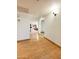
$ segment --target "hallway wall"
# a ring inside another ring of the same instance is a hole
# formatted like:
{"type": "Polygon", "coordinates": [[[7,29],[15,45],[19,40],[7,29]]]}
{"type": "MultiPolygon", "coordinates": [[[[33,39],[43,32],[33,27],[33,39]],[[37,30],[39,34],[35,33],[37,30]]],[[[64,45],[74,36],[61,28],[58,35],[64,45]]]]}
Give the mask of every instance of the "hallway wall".
{"type": "Polygon", "coordinates": [[[35,17],[29,14],[24,13],[20,12],[18,12],[18,19],[20,19],[20,21],[17,21],[17,40],[29,39],[30,37],[30,24],[34,23],[38,23],[37,22],[35,19],[35,17]]]}
{"type": "Polygon", "coordinates": [[[61,18],[60,14],[61,13],[57,14],[57,16],[54,16],[53,13],[48,14],[45,18],[44,16],[44,19],[41,30],[43,30],[45,32],[45,36],[49,38],[50,38],[50,40],[58,44],[59,45],[61,45],[61,18]]]}

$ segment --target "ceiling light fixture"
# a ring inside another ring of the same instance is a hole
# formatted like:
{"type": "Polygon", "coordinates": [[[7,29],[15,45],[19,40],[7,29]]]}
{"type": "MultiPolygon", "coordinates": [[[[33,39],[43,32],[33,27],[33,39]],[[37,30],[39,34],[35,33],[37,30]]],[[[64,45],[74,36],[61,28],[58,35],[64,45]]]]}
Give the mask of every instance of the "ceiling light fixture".
{"type": "Polygon", "coordinates": [[[56,16],[57,14],[53,12],[53,15],[56,16]]]}
{"type": "Polygon", "coordinates": [[[57,3],[53,4],[51,8],[50,7],[51,14],[52,12],[55,17],[59,12],[59,4],[55,4],[57,3]]]}

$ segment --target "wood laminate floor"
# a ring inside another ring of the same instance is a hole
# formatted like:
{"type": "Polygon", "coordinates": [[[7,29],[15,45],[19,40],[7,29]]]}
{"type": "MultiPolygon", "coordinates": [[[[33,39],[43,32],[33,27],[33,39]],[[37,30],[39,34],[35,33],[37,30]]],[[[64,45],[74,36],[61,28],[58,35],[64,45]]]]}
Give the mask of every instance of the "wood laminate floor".
{"type": "Polygon", "coordinates": [[[37,40],[31,40],[31,39],[17,42],[17,59],[61,59],[61,48],[56,45],[52,43],[46,39],[42,37],[38,37],[40,38],[37,40]]]}

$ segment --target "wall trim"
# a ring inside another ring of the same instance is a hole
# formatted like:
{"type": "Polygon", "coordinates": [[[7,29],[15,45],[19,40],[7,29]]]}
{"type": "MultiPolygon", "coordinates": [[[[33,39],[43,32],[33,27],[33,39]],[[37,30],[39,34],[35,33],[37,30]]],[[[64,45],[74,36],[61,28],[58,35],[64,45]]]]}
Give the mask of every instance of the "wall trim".
{"type": "Polygon", "coordinates": [[[20,42],[29,40],[31,39],[25,39],[21,40],[17,40],[17,42],[20,42]]]}
{"type": "Polygon", "coordinates": [[[43,37],[46,39],[57,46],[60,48],[62,47],[55,42],[46,37],[43,37]]]}
{"type": "Polygon", "coordinates": [[[52,40],[53,39],[49,37],[44,35],[40,34],[41,35],[46,39],[52,43],[56,45],[61,48],[61,44],[58,43],[52,40]]]}

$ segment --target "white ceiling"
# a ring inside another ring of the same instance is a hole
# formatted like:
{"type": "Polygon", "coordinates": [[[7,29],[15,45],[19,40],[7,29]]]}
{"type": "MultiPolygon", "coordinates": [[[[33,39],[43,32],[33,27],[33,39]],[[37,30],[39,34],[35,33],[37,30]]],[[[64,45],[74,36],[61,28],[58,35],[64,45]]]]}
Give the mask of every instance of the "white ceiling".
{"type": "MultiPolygon", "coordinates": [[[[41,16],[44,15],[48,13],[51,11],[50,9],[51,9],[51,7],[53,6],[53,4],[57,3],[56,4],[60,4],[60,0],[39,0],[38,2],[37,0],[17,0],[17,6],[24,10],[23,11],[29,13],[35,16],[41,16]],[[23,8],[24,8],[24,9],[23,8]],[[26,11],[25,11],[26,10],[26,11]]],[[[22,10],[20,10],[21,12],[22,10]]],[[[18,10],[19,11],[19,9],[18,10]]]]}

